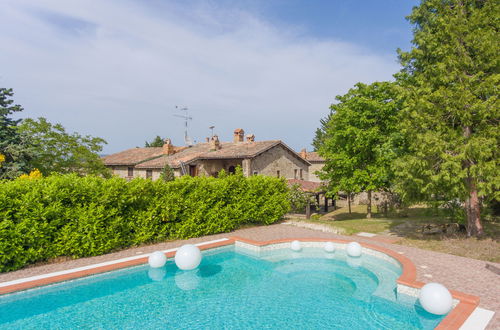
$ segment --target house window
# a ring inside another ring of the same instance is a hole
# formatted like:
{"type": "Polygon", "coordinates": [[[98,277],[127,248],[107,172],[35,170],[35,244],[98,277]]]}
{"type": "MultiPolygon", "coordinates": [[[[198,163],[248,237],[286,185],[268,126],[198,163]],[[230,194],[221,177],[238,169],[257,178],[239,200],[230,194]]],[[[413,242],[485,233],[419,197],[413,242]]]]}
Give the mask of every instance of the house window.
{"type": "Polygon", "coordinates": [[[277,176],[279,179],[280,175],[280,170],[277,170],[277,176]]]}
{"type": "Polygon", "coordinates": [[[146,178],[150,179],[152,178],[152,174],[153,174],[151,169],[147,169],[149,170],[146,170],[146,178]]]}
{"type": "Polygon", "coordinates": [[[297,179],[297,174],[298,170],[296,169],[294,169],[294,179],[297,179]]]}
{"type": "Polygon", "coordinates": [[[128,177],[133,177],[134,175],[134,168],[132,167],[128,167],[128,177]]]}
{"type": "Polygon", "coordinates": [[[303,171],[304,170],[300,169],[300,179],[303,180],[303,171]]]}

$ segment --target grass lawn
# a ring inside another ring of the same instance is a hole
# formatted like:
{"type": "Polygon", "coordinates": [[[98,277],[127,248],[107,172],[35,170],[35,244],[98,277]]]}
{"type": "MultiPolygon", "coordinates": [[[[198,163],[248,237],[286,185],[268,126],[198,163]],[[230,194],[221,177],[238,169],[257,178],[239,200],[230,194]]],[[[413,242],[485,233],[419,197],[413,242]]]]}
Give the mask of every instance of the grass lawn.
{"type": "Polygon", "coordinates": [[[352,213],[349,214],[347,208],[341,208],[320,217],[316,215],[313,219],[304,221],[323,224],[339,228],[348,236],[360,232],[366,232],[392,236],[400,238],[396,244],[400,244],[425,249],[493,262],[500,262],[500,223],[492,219],[483,219],[486,236],[480,239],[466,237],[465,233],[461,232],[452,234],[438,234],[426,235],[422,234],[422,228],[424,224],[440,224],[456,222],[441,215],[433,214],[433,210],[421,207],[410,208],[403,213],[390,213],[386,216],[375,211],[372,219],[366,219],[366,206],[362,205],[352,206],[352,213]]]}

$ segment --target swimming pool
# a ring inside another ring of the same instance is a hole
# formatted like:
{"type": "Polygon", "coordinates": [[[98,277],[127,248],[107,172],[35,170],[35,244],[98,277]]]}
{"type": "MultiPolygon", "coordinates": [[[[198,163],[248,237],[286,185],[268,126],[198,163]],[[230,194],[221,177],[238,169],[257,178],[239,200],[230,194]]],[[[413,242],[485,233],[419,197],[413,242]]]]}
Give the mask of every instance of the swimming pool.
{"type": "Polygon", "coordinates": [[[151,269],[147,266],[138,266],[11,294],[0,296],[0,328],[11,329],[54,328],[142,328],[149,329],[164,328],[217,329],[221,328],[256,329],[264,328],[271,329],[295,328],[306,329],[330,328],[345,329],[432,329],[444,318],[424,312],[414,297],[398,293],[396,289],[396,280],[401,274],[401,268],[397,262],[367,254],[354,258],[347,256],[344,250],[338,249],[333,253],[327,253],[318,247],[305,247],[299,253],[286,248],[277,248],[264,251],[257,251],[240,246],[231,245],[226,247],[205,251],[203,260],[199,268],[193,271],[180,271],[170,259],[162,269],[151,269]]]}

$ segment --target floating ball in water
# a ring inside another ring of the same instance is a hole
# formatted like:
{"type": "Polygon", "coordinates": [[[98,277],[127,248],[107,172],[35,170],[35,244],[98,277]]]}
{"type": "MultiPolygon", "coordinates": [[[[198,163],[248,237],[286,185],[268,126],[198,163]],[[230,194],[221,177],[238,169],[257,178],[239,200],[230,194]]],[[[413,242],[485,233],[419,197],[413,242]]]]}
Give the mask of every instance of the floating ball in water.
{"type": "Polygon", "coordinates": [[[419,295],[419,299],[420,303],[425,310],[430,313],[438,315],[443,315],[447,313],[451,310],[453,302],[451,294],[447,288],[441,284],[437,283],[428,283],[421,288],[419,295]]]}
{"type": "Polygon", "coordinates": [[[335,245],[331,242],[326,242],[324,246],[324,249],[325,251],[330,253],[335,251],[335,245]]]}
{"type": "Polygon", "coordinates": [[[149,265],[153,268],[159,268],[164,266],[167,260],[167,259],[164,253],[160,251],[156,251],[149,255],[148,261],[149,265]]]}
{"type": "Polygon", "coordinates": [[[361,267],[363,262],[362,263],[362,258],[356,257],[350,257],[352,258],[347,258],[346,263],[352,268],[359,268],[361,267]]]}
{"type": "Polygon", "coordinates": [[[151,280],[156,281],[162,281],[166,275],[166,273],[167,273],[165,268],[150,268],[148,271],[148,275],[151,280]]]}
{"type": "Polygon", "coordinates": [[[301,243],[297,240],[295,240],[291,242],[291,246],[290,246],[293,251],[300,251],[301,249],[301,243]]]}
{"type": "Polygon", "coordinates": [[[202,257],[201,253],[198,247],[194,245],[190,244],[186,244],[178,249],[175,255],[175,262],[178,267],[183,270],[190,270],[194,269],[198,267],[201,261],[202,257]]]}
{"type": "Polygon", "coordinates": [[[361,254],[361,249],[362,249],[360,244],[356,242],[351,242],[347,244],[346,250],[348,255],[352,257],[359,257],[361,254]]]}
{"type": "Polygon", "coordinates": [[[177,272],[175,275],[175,282],[177,287],[182,290],[186,291],[193,290],[197,288],[200,282],[200,278],[197,273],[198,272],[177,272]]]}

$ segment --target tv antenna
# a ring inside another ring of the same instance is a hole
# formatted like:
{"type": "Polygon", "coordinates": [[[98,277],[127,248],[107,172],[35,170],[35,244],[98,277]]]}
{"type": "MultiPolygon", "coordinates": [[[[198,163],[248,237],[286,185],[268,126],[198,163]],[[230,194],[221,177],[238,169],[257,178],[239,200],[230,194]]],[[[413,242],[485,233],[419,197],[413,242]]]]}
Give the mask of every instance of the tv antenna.
{"type": "Polygon", "coordinates": [[[211,131],[211,135],[212,139],[214,135],[213,132],[213,131],[215,127],[216,126],[209,126],[209,128],[211,131]]]}
{"type": "Polygon", "coordinates": [[[188,121],[193,119],[188,114],[188,108],[186,107],[180,107],[176,105],[175,108],[181,111],[184,111],[184,115],[174,114],[174,116],[185,119],[184,120],[185,124],[184,139],[185,145],[190,146],[192,146],[192,141],[188,135],[188,121]]]}

